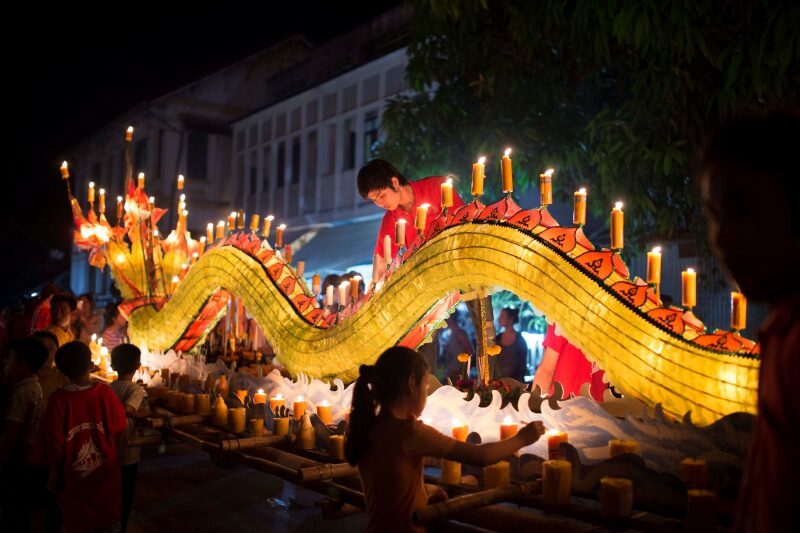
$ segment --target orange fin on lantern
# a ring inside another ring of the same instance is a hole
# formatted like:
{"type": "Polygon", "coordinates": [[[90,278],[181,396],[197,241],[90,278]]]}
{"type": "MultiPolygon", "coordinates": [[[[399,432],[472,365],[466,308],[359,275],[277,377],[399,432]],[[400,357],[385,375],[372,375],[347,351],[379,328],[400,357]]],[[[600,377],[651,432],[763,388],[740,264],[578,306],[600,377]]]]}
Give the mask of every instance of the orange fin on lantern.
{"type": "Polygon", "coordinates": [[[509,224],[528,230],[531,230],[538,225],[541,219],[541,212],[537,209],[533,209],[531,210],[522,210],[517,213],[508,220],[509,224]]]}
{"type": "Polygon", "coordinates": [[[283,263],[276,263],[276,264],[268,268],[267,271],[272,280],[276,282],[278,281],[283,271],[284,267],[283,263]]]}
{"type": "Polygon", "coordinates": [[[685,327],[682,316],[683,312],[679,309],[667,308],[658,308],[647,312],[647,315],[661,325],[679,335],[683,334],[685,327]]]}
{"type": "Polygon", "coordinates": [[[619,281],[610,287],[629,303],[635,307],[640,307],[645,303],[647,296],[646,288],[648,287],[625,281],[619,281]]]}
{"type": "Polygon", "coordinates": [[[613,270],[612,261],[612,252],[608,251],[590,251],[582,254],[575,259],[579,265],[599,279],[604,280],[610,276],[613,270]]]}
{"type": "Polygon", "coordinates": [[[576,242],[576,228],[554,227],[546,230],[539,234],[539,237],[546,241],[550,244],[557,247],[564,252],[570,252],[575,248],[576,242]]]}
{"type": "Polygon", "coordinates": [[[300,294],[293,299],[293,302],[296,308],[301,314],[305,312],[310,306],[313,300],[314,299],[304,294],[300,294]]]}

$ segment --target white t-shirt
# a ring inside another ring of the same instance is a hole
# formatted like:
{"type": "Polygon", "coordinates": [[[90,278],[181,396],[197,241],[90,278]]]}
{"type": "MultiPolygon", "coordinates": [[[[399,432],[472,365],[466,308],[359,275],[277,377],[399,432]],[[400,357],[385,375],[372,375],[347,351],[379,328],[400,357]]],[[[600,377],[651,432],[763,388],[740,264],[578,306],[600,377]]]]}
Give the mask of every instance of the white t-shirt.
{"type": "Polygon", "coordinates": [[[44,409],[42,395],[42,390],[36,375],[24,379],[15,384],[11,390],[3,417],[4,421],[21,423],[21,435],[29,446],[28,450],[14,450],[13,454],[22,454],[21,458],[27,460],[30,450],[34,444],[38,435],[39,426],[44,409]]]}
{"type": "MultiPolygon", "coordinates": [[[[147,395],[145,390],[141,385],[128,381],[123,381],[115,380],[109,385],[125,407],[129,405],[135,410],[139,409],[147,395]]],[[[129,447],[126,442],[121,442],[119,448],[120,464],[124,465],[137,464],[140,460],[140,446],[129,447]]],[[[135,422],[129,417],[127,420],[126,440],[135,437],[135,422]]]]}

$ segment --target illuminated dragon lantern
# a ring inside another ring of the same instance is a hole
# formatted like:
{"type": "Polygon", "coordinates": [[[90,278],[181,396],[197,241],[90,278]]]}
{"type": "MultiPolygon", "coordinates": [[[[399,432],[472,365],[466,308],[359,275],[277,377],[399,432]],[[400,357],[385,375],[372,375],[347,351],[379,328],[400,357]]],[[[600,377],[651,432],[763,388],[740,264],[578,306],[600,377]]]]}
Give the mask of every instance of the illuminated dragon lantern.
{"type": "MultiPolygon", "coordinates": [[[[654,288],[638,278],[632,279],[624,262],[616,251],[595,248],[580,227],[559,225],[546,208],[522,209],[508,197],[485,207],[478,199],[460,208],[444,212],[389,267],[385,279],[373,290],[337,313],[321,308],[303,278],[257,231],[218,227],[214,243],[193,240],[186,230],[184,211],[175,230],[162,240],[154,224],[165,211],[155,207],[145,193],[143,179],[136,188],[129,173],[121,223],[114,227],[91,207],[86,217],[76,199],[70,195],[76,229],[75,244],[90,254],[90,263],[101,268],[107,264],[124,300],[120,308],[128,316],[130,340],[151,350],[190,350],[208,334],[223,315],[231,298],[237,298],[259,325],[284,366],[293,374],[349,380],[356,378],[361,363],[372,363],[383,350],[393,345],[419,346],[463,295],[484,288],[495,290],[506,289],[529,301],[559,326],[564,335],[604,371],[616,389],[678,418],[690,410],[695,421],[706,425],[732,412],[755,412],[759,362],[757,345],[734,331],[710,331],[691,313],[675,307],[662,307],[654,288]]],[[[486,342],[478,351],[485,358],[486,342]]]]}

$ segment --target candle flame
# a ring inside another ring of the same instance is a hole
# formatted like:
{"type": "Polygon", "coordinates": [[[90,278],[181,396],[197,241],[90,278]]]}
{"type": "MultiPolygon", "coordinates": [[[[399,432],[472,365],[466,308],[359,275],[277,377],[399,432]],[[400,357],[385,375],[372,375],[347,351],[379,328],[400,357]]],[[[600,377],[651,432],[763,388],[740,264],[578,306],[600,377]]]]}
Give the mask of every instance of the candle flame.
{"type": "Polygon", "coordinates": [[[546,436],[553,436],[560,435],[562,432],[560,430],[556,429],[547,429],[545,433],[546,436]]]}
{"type": "Polygon", "coordinates": [[[452,424],[453,429],[454,428],[463,426],[462,422],[458,419],[454,417],[453,417],[451,422],[452,424]]]}
{"type": "Polygon", "coordinates": [[[100,351],[100,355],[103,356],[107,356],[108,354],[108,348],[105,346],[101,346],[100,351]]]}
{"type": "Polygon", "coordinates": [[[65,160],[64,160],[61,165],[61,168],[68,168],[68,162],[65,160]]]}
{"type": "Polygon", "coordinates": [[[553,168],[552,168],[545,170],[544,175],[545,175],[549,177],[553,177],[552,176],[555,171],[553,168]]]}
{"type": "Polygon", "coordinates": [[[178,276],[176,275],[172,277],[172,283],[178,283],[180,280],[178,276]]]}
{"type": "Polygon", "coordinates": [[[179,198],[180,202],[185,202],[186,198],[186,196],[185,194],[181,194],[179,198]]]}
{"type": "Polygon", "coordinates": [[[582,195],[586,195],[587,193],[587,192],[586,188],[583,187],[578,190],[578,193],[582,195]]]}
{"type": "Polygon", "coordinates": [[[693,273],[691,274],[695,273],[695,270],[693,268],[687,268],[687,270],[685,270],[689,273],[693,273]]]}
{"type": "Polygon", "coordinates": [[[202,243],[206,243],[207,242],[207,238],[204,236],[203,235],[200,239],[201,244],[202,243]]]}
{"type": "Polygon", "coordinates": [[[102,196],[106,195],[105,194],[105,189],[101,188],[100,190],[99,188],[99,194],[102,196]]]}
{"type": "Polygon", "coordinates": [[[96,342],[97,338],[97,334],[92,334],[91,337],[91,342],[96,342]]]}
{"type": "Polygon", "coordinates": [[[207,229],[209,230],[213,230],[213,223],[209,222],[207,225],[207,229]]]}
{"type": "Polygon", "coordinates": [[[155,229],[154,230],[154,235],[155,237],[159,237],[159,232],[157,228],[155,229]]]}
{"type": "Polygon", "coordinates": [[[122,196],[117,196],[117,202],[122,202],[123,200],[122,196]]]}
{"type": "Polygon", "coordinates": [[[259,394],[263,394],[264,392],[264,390],[260,388],[259,388],[257,392],[259,394]]]}
{"type": "Polygon", "coordinates": [[[141,171],[138,175],[138,178],[141,179],[145,178],[145,174],[142,172],[141,171]]]}
{"type": "Polygon", "coordinates": [[[280,393],[278,393],[272,398],[278,400],[283,399],[283,395],[280,393]]]}
{"type": "Polygon", "coordinates": [[[237,215],[237,211],[232,211],[230,215],[232,217],[236,217],[237,215]]]}
{"type": "Polygon", "coordinates": [[[285,230],[286,226],[286,224],[280,224],[278,229],[285,230]]]}
{"type": "Polygon", "coordinates": [[[621,210],[623,206],[623,202],[619,201],[615,202],[615,208],[619,210],[621,210]]]}
{"type": "Polygon", "coordinates": [[[662,249],[661,248],[660,246],[657,246],[652,249],[652,253],[659,254],[660,254],[662,249]]]}
{"type": "Polygon", "coordinates": [[[178,180],[179,182],[183,182],[185,178],[184,177],[184,176],[179,174],[178,176],[178,180]]]}
{"type": "Polygon", "coordinates": [[[199,253],[197,252],[193,252],[192,256],[195,260],[196,259],[199,257],[199,253]]]}
{"type": "Polygon", "coordinates": [[[181,265],[181,269],[186,269],[188,268],[188,264],[186,263],[184,263],[181,265]]]}
{"type": "Polygon", "coordinates": [[[324,407],[328,407],[330,406],[330,402],[326,400],[322,400],[319,405],[324,407]]]}
{"type": "Polygon", "coordinates": [[[406,222],[406,220],[402,218],[401,218],[399,219],[398,219],[397,223],[399,224],[401,223],[405,224],[406,222]]]}
{"type": "Polygon", "coordinates": [[[100,336],[97,340],[97,344],[102,346],[103,342],[103,338],[101,337],[100,336]]]}
{"type": "Polygon", "coordinates": [[[486,156],[482,156],[478,159],[478,163],[481,164],[485,164],[486,158],[486,156]]]}
{"type": "Polygon", "coordinates": [[[274,215],[269,215],[265,218],[270,221],[274,220],[274,215]]]}
{"type": "Polygon", "coordinates": [[[116,260],[117,263],[123,263],[125,259],[125,256],[121,253],[117,255],[116,260]]]}
{"type": "Polygon", "coordinates": [[[504,156],[509,157],[511,153],[512,149],[509,147],[508,147],[505,149],[504,156]]]}
{"type": "Polygon", "coordinates": [[[152,205],[154,205],[155,201],[155,197],[154,196],[150,196],[149,199],[149,203],[152,205]]]}
{"type": "Polygon", "coordinates": [[[95,187],[95,183],[92,181],[90,181],[89,184],[89,188],[92,189],[95,187]]]}
{"type": "Polygon", "coordinates": [[[304,396],[300,395],[296,397],[295,402],[299,402],[304,401],[304,396]]]}
{"type": "Polygon", "coordinates": [[[218,221],[217,225],[221,227],[224,227],[225,224],[224,221],[220,220],[221,221],[218,221]]]}
{"type": "Polygon", "coordinates": [[[447,178],[446,182],[444,183],[448,183],[447,184],[452,186],[453,180],[452,178],[447,178]]]}
{"type": "Polygon", "coordinates": [[[183,210],[182,214],[183,214],[184,217],[188,216],[188,210],[183,210]]]}
{"type": "Polygon", "coordinates": [[[419,207],[428,210],[426,209],[430,208],[430,204],[424,203],[425,204],[421,204],[419,207]]]}
{"type": "Polygon", "coordinates": [[[129,126],[126,131],[131,134],[134,132],[134,128],[131,126],[129,126]]]}
{"type": "Polygon", "coordinates": [[[505,425],[509,425],[513,423],[512,420],[513,419],[509,416],[505,416],[503,420],[503,424],[505,425]]]}

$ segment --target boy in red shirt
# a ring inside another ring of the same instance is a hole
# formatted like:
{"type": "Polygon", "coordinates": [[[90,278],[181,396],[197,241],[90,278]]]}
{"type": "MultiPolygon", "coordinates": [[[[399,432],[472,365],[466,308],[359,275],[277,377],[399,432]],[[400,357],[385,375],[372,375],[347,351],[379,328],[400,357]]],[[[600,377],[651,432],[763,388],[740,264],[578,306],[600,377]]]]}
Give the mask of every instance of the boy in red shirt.
{"type": "MultiPolygon", "coordinates": [[[[390,163],[381,159],[373,159],[360,169],[357,176],[358,191],[362,198],[371,200],[377,206],[386,210],[382,221],[374,251],[374,272],[385,272],[385,261],[383,255],[383,241],[385,235],[389,235],[394,245],[395,224],[401,218],[406,220],[406,247],[416,239],[415,218],[417,206],[429,204],[427,220],[426,233],[433,221],[441,212],[441,185],[447,178],[443,176],[430,176],[414,182],[409,181],[390,163]]],[[[464,202],[454,190],[453,195],[453,209],[463,206],[464,202]]],[[[392,257],[396,256],[398,248],[392,245],[392,257]]]]}
{"type": "Polygon", "coordinates": [[[63,514],[64,531],[75,532],[104,530],[117,527],[120,521],[121,483],[117,444],[126,428],[126,411],[110,387],[90,380],[91,352],[87,345],[78,341],[72,341],[59,348],[56,354],[56,366],[71,382],[51,395],[41,424],[40,445],[40,459],[51,468],[48,488],[54,492],[63,514]]]}

